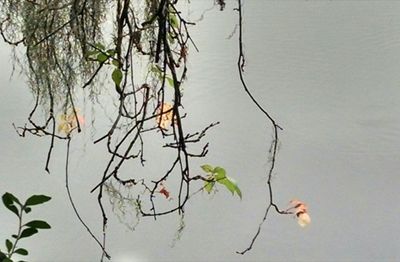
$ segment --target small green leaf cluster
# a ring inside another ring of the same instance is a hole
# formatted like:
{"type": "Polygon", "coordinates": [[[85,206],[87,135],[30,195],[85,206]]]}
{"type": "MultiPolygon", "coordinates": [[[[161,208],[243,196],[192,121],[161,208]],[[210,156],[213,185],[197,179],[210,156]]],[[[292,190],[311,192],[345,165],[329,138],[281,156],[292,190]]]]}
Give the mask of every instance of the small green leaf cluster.
{"type": "Polygon", "coordinates": [[[23,214],[31,212],[33,206],[45,203],[52,198],[44,195],[34,195],[30,197],[22,204],[20,200],[12,194],[7,192],[8,193],[3,194],[2,199],[4,206],[8,209],[13,213],[18,216],[19,221],[19,225],[17,234],[13,234],[12,237],[15,240],[6,239],[5,244],[7,252],[5,253],[0,250],[0,262],[12,262],[11,258],[13,254],[17,254],[25,256],[28,255],[28,251],[23,248],[17,248],[17,244],[20,239],[29,237],[37,233],[38,233],[38,229],[50,229],[51,227],[47,222],[40,220],[33,220],[27,223],[23,224],[22,219],[23,214]]]}
{"type": "MultiPolygon", "coordinates": [[[[87,51],[86,55],[87,59],[91,60],[92,61],[97,61],[100,63],[106,63],[111,58],[113,58],[116,52],[114,49],[106,49],[104,45],[100,43],[96,43],[98,44],[92,45],[94,50],[87,51]]],[[[116,63],[119,61],[115,60],[116,61],[111,63],[116,63]]]]}
{"type": "Polygon", "coordinates": [[[99,43],[98,43],[93,46],[94,50],[88,51],[86,55],[89,60],[96,61],[100,63],[101,64],[111,64],[115,67],[113,71],[111,76],[113,81],[118,88],[119,88],[123,78],[123,74],[120,68],[121,63],[120,62],[116,57],[115,59],[116,50],[114,49],[106,49],[106,48],[103,44],[99,43]]]}
{"type": "Polygon", "coordinates": [[[177,37],[180,30],[180,18],[179,20],[177,13],[172,9],[174,8],[169,7],[168,10],[168,21],[173,30],[170,30],[167,35],[167,37],[168,41],[172,44],[175,44],[175,40],[177,37]]]}
{"type": "Polygon", "coordinates": [[[178,19],[175,13],[174,13],[170,11],[168,14],[169,22],[170,25],[174,28],[178,30],[179,30],[179,24],[178,19]]]}
{"type": "MultiPolygon", "coordinates": [[[[150,69],[150,70],[159,81],[163,81],[164,74],[160,67],[157,65],[153,65],[150,69]]],[[[173,88],[174,86],[174,82],[171,76],[165,74],[165,79],[167,84],[168,82],[168,86],[173,88]]]]}
{"type": "Polygon", "coordinates": [[[224,168],[217,166],[218,167],[213,167],[209,165],[205,164],[200,167],[207,173],[206,180],[204,186],[204,190],[208,193],[210,194],[214,187],[216,183],[218,183],[224,185],[234,196],[235,192],[241,199],[242,195],[241,191],[238,186],[236,181],[232,178],[227,176],[224,168]]]}

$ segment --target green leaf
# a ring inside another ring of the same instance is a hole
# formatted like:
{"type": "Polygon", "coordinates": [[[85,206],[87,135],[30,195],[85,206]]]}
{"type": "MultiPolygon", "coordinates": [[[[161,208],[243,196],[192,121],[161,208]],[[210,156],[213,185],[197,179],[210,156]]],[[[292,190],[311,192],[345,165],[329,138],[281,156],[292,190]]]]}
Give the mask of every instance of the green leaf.
{"type": "Polygon", "coordinates": [[[24,225],[25,226],[33,228],[42,229],[50,229],[51,227],[47,222],[40,220],[34,220],[29,222],[24,225]]]}
{"type": "Polygon", "coordinates": [[[213,171],[213,167],[207,164],[203,165],[201,167],[203,170],[204,171],[207,173],[212,173],[213,171]]]}
{"type": "Polygon", "coordinates": [[[205,184],[204,188],[206,192],[210,194],[215,184],[215,182],[210,182],[206,181],[205,184]]]}
{"type": "Polygon", "coordinates": [[[241,191],[237,185],[237,183],[233,178],[226,176],[226,172],[224,168],[218,166],[214,168],[211,166],[207,164],[201,166],[201,167],[205,172],[209,174],[206,179],[213,180],[215,181],[205,181],[204,189],[209,193],[210,193],[214,186],[216,181],[217,182],[225,186],[232,194],[237,194],[242,199],[242,195],[241,191]]]}
{"type": "Polygon", "coordinates": [[[178,22],[177,18],[175,14],[170,13],[169,16],[169,21],[172,26],[173,27],[177,29],[178,29],[178,22]]]}
{"type": "Polygon", "coordinates": [[[215,167],[212,172],[216,174],[215,177],[215,178],[217,181],[218,182],[220,180],[224,179],[226,176],[226,172],[224,168],[219,167],[215,167]]]}
{"type": "Polygon", "coordinates": [[[174,87],[174,82],[172,78],[168,76],[165,77],[168,83],[171,87],[174,87]]]}
{"type": "Polygon", "coordinates": [[[10,206],[6,206],[6,207],[18,216],[19,216],[17,207],[13,205],[8,205],[10,206]]]}
{"type": "Polygon", "coordinates": [[[242,199],[242,195],[241,191],[237,185],[235,185],[235,191],[240,198],[241,199],[242,199]]]}
{"type": "Polygon", "coordinates": [[[27,228],[23,230],[20,236],[20,238],[24,238],[29,237],[39,232],[38,231],[36,228],[27,228]]]}
{"type": "Polygon", "coordinates": [[[11,236],[16,239],[18,238],[18,236],[14,234],[11,236]]]}
{"type": "Polygon", "coordinates": [[[238,186],[237,187],[237,183],[233,178],[227,177],[223,178],[225,179],[217,180],[220,184],[223,184],[233,195],[236,192],[239,197],[242,198],[242,194],[238,186]]]}
{"type": "Polygon", "coordinates": [[[119,87],[122,81],[123,77],[123,75],[120,69],[118,68],[114,69],[114,70],[112,74],[112,79],[117,86],[119,87]]]}
{"type": "Polygon", "coordinates": [[[155,77],[157,77],[159,81],[162,81],[163,79],[163,73],[160,67],[156,65],[152,65],[150,69],[150,71],[154,73],[155,77]]]}
{"type": "Polygon", "coordinates": [[[156,73],[160,73],[161,72],[160,68],[156,65],[152,65],[150,68],[150,71],[156,73]]]}
{"type": "Polygon", "coordinates": [[[16,197],[12,194],[8,192],[6,192],[3,196],[5,195],[14,202],[19,203],[17,204],[22,205],[20,201],[19,201],[17,197],[16,197]]]}
{"type": "Polygon", "coordinates": [[[11,250],[13,245],[11,241],[8,239],[5,240],[6,247],[8,252],[10,252],[10,250],[11,250]]]}
{"type": "Polygon", "coordinates": [[[109,56],[112,57],[116,54],[116,50],[114,49],[109,49],[106,51],[109,56]]]}
{"type": "Polygon", "coordinates": [[[12,262],[14,261],[8,258],[3,258],[5,259],[1,260],[1,262],[12,262]]]}
{"type": "Polygon", "coordinates": [[[235,191],[234,186],[230,181],[230,180],[225,177],[225,178],[218,180],[216,181],[219,183],[223,185],[224,185],[233,195],[235,191]]]}
{"type": "Polygon", "coordinates": [[[9,205],[9,206],[6,207],[18,216],[18,211],[17,207],[13,205],[9,205]]]}
{"type": "Polygon", "coordinates": [[[51,197],[43,195],[34,195],[27,199],[25,206],[31,206],[41,204],[46,202],[50,200],[51,198],[51,197]]]}
{"type": "Polygon", "coordinates": [[[27,213],[31,212],[32,209],[30,207],[26,207],[25,206],[24,211],[27,213]]]}
{"type": "Polygon", "coordinates": [[[104,50],[105,48],[105,46],[104,45],[100,43],[96,43],[95,46],[97,48],[101,50],[104,50]]]}
{"type": "Polygon", "coordinates": [[[6,260],[6,257],[7,259],[6,254],[4,254],[4,253],[0,251],[0,261],[3,262],[5,258],[6,260]]]}
{"type": "Polygon", "coordinates": [[[162,72],[161,68],[157,65],[153,65],[150,69],[150,71],[151,71],[157,74],[161,74],[162,72]]]}
{"type": "Polygon", "coordinates": [[[109,57],[103,53],[99,53],[97,56],[97,58],[98,62],[103,63],[108,60],[109,57]]]}
{"type": "Polygon", "coordinates": [[[120,62],[116,59],[113,59],[111,63],[116,67],[119,67],[120,66],[120,62]]]}
{"type": "Polygon", "coordinates": [[[168,33],[167,36],[167,40],[172,44],[176,43],[175,42],[174,36],[173,38],[171,34],[172,33],[168,33]]]}
{"type": "Polygon", "coordinates": [[[86,52],[86,57],[89,57],[93,55],[97,55],[100,51],[96,50],[91,50],[86,52]]]}
{"type": "Polygon", "coordinates": [[[3,194],[2,199],[4,206],[8,209],[14,213],[18,216],[19,215],[18,208],[14,205],[14,201],[15,202],[19,204],[19,203],[18,199],[10,193],[6,192],[8,193],[3,194]]]}
{"type": "Polygon", "coordinates": [[[13,252],[15,253],[26,256],[27,254],[28,256],[28,251],[26,249],[22,248],[19,248],[13,252]]]}

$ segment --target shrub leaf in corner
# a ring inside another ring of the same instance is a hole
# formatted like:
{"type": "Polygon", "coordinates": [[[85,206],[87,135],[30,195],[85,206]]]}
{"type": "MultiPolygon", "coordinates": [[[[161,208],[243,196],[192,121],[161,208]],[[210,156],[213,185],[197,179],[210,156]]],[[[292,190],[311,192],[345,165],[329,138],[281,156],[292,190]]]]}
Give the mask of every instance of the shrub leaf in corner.
{"type": "Polygon", "coordinates": [[[27,228],[23,230],[19,238],[24,238],[29,237],[39,232],[38,231],[36,228],[27,228]]]}
{"type": "Polygon", "coordinates": [[[52,198],[44,195],[34,195],[30,197],[26,200],[25,206],[31,206],[41,204],[46,202],[50,200],[52,198]]]}
{"type": "Polygon", "coordinates": [[[5,207],[14,213],[18,216],[18,210],[14,203],[15,202],[19,203],[18,199],[10,193],[6,192],[2,197],[2,200],[5,207]]]}
{"type": "Polygon", "coordinates": [[[27,254],[28,256],[28,251],[26,249],[22,248],[19,248],[13,252],[15,253],[26,256],[27,254]]]}
{"type": "Polygon", "coordinates": [[[47,222],[40,220],[35,220],[31,221],[25,224],[25,226],[32,228],[41,229],[50,229],[51,227],[47,222]]]}

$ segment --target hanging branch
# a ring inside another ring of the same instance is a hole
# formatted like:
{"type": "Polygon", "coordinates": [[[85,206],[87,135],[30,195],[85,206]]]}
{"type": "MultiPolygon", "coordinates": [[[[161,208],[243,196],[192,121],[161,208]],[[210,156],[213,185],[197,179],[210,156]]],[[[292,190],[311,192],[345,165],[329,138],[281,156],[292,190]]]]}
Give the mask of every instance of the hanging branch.
{"type": "Polygon", "coordinates": [[[104,244],[105,243],[101,243],[98,239],[93,233],[87,224],[85,223],[77,209],[70,190],[69,181],[69,166],[70,150],[71,138],[72,137],[68,136],[67,141],[67,150],[66,154],[65,171],[65,184],[68,197],[70,203],[72,207],[75,214],[80,222],[85,228],[86,230],[94,240],[95,240],[102,250],[104,255],[109,259],[111,258],[109,254],[106,252],[104,244]]]}
{"type": "Polygon", "coordinates": [[[272,207],[279,213],[283,214],[284,212],[279,210],[278,206],[274,203],[273,198],[272,182],[271,182],[276,160],[278,143],[279,142],[278,131],[282,129],[271,116],[259,103],[254,97],[248,88],[243,75],[244,72],[245,60],[243,45],[243,28],[242,5],[242,1],[238,0],[238,8],[237,8],[239,19],[238,17],[239,33],[238,43],[239,45],[239,54],[237,64],[240,80],[245,91],[252,101],[256,106],[267,118],[271,122],[273,129],[273,141],[272,139],[270,154],[271,164],[267,172],[267,177],[268,195],[266,201],[266,208],[261,222],[258,227],[256,232],[251,241],[248,247],[242,251],[238,251],[235,253],[243,255],[252,249],[254,244],[260,233],[262,227],[267,218],[269,212],[271,207],[272,207]]]}
{"type": "Polygon", "coordinates": [[[200,131],[188,135],[184,129],[182,120],[186,114],[182,112],[182,84],[186,77],[187,69],[186,65],[188,44],[189,40],[197,50],[188,32],[188,26],[193,24],[183,19],[180,13],[175,7],[176,1],[162,0],[153,9],[143,23],[137,22],[133,4],[128,0],[119,0],[117,4],[115,48],[107,51],[101,47],[97,54],[106,55],[100,62],[106,65],[110,60],[115,67],[112,76],[118,96],[118,113],[109,131],[93,143],[98,143],[105,140],[110,157],[100,181],[90,192],[98,191],[97,199],[102,214],[103,246],[105,245],[106,227],[108,218],[103,205],[103,195],[106,184],[115,181],[122,186],[140,186],[144,188],[144,193],[135,200],[141,204],[143,197],[147,197],[151,207],[147,211],[142,205],[138,205],[138,210],[142,217],[151,217],[155,219],[159,216],[176,212],[183,213],[185,205],[189,199],[191,178],[190,171],[190,158],[206,157],[208,144],[207,142],[200,153],[189,151],[188,143],[199,143],[209,129],[219,123],[214,123],[200,131]],[[162,174],[158,179],[148,182],[137,174],[133,177],[125,178],[121,177],[120,171],[127,161],[138,161],[144,166],[144,145],[142,136],[149,132],[159,132],[163,139],[172,139],[163,146],[176,151],[176,157],[169,169],[162,174]],[[134,83],[132,57],[135,51],[135,47],[140,55],[148,55],[151,68],[154,68],[156,83],[147,82],[137,87],[134,83]],[[159,211],[155,202],[156,194],[162,194],[168,198],[170,193],[163,183],[175,175],[179,176],[178,192],[175,206],[167,210],[159,211]],[[173,88],[172,103],[166,101],[167,85],[173,88]],[[120,130],[122,123],[127,123],[127,130],[122,134],[120,130]],[[147,42],[139,39],[146,35],[150,36],[147,42]],[[148,127],[150,123],[156,123],[157,127],[148,127]],[[143,51],[147,47],[151,52],[143,51]],[[151,111],[152,104],[156,107],[151,111]],[[157,43],[154,47],[151,42],[157,43]],[[120,132],[123,136],[118,138],[120,132]]]}

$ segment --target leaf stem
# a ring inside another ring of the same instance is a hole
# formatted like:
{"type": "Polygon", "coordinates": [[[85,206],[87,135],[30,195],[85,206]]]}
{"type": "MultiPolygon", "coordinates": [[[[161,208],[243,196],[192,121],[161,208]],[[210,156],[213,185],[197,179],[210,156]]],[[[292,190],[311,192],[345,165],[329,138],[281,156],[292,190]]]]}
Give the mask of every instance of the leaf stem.
{"type": "Polygon", "coordinates": [[[17,237],[14,242],[11,250],[8,254],[8,258],[10,258],[11,260],[12,255],[13,255],[17,245],[18,241],[19,241],[22,229],[22,217],[24,208],[25,207],[16,202],[21,207],[20,211],[18,215],[19,221],[17,237]]]}

